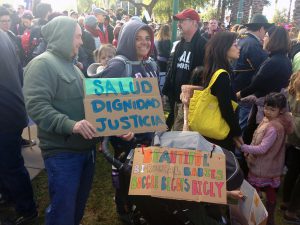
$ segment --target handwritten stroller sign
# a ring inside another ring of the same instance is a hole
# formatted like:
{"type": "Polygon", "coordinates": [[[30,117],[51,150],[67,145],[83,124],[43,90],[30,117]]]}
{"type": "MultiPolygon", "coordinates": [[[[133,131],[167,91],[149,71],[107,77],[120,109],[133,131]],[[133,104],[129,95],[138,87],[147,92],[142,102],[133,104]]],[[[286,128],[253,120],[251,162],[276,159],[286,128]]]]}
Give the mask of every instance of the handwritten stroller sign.
{"type": "Polygon", "coordinates": [[[125,134],[130,131],[137,133],[141,133],[166,130],[165,122],[161,99],[160,93],[158,87],[158,82],[156,78],[142,78],[138,79],[128,78],[111,78],[107,79],[84,79],[85,93],[85,97],[84,102],[86,119],[95,126],[99,136],[105,136],[125,134]]]}
{"type": "Polygon", "coordinates": [[[170,148],[156,147],[152,147],[136,148],[134,155],[134,159],[129,192],[130,195],[147,195],[155,197],[201,202],[206,202],[226,204],[226,180],[225,157],[222,153],[211,153],[206,151],[178,149],[170,148]]]}

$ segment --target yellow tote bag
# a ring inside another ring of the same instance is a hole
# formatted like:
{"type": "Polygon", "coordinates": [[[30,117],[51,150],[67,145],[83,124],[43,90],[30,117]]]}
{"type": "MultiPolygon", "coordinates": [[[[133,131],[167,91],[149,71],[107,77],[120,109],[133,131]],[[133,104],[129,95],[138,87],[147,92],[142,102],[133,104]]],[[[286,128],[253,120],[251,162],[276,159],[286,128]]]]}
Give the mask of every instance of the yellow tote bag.
{"type": "MultiPolygon", "coordinates": [[[[219,69],[214,73],[208,86],[208,87],[201,91],[195,90],[193,96],[190,101],[188,119],[188,123],[191,131],[198,131],[201,135],[218,140],[224,140],[228,136],[230,129],[227,123],[223,118],[220,111],[218,102],[217,97],[211,94],[211,87],[214,83],[220,74],[227,71],[223,69],[219,69]]],[[[234,110],[236,110],[238,104],[232,100],[232,105],[234,110]]]]}

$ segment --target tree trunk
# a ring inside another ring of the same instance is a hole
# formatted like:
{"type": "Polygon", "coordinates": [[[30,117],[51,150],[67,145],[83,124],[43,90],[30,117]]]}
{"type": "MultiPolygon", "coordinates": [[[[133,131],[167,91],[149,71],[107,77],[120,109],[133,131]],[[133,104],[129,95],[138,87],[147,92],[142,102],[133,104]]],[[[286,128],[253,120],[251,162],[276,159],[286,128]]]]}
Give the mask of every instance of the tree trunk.
{"type": "Polygon", "coordinates": [[[221,5],[221,0],[218,0],[217,11],[217,18],[214,18],[218,20],[220,19],[221,5]]]}
{"type": "Polygon", "coordinates": [[[289,4],[289,8],[287,18],[288,16],[287,21],[289,24],[290,20],[291,12],[292,0],[290,0],[289,4]]]}
{"type": "Polygon", "coordinates": [[[242,23],[248,23],[249,21],[250,10],[252,1],[250,0],[244,0],[243,11],[243,16],[242,23]]]}
{"type": "Polygon", "coordinates": [[[300,0],[295,0],[294,12],[293,16],[293,20],[298,29],[300,29],[300,0]]]}
{"type": "Polygon", "coordinates": [[[239,0],[232,0],[231,3],[230,8],[231,12],[230,17],[231,24],[235,24],[237,20],[237,16],[239,4],[239,0]]]}
{"type": "Polygon", "coordinates": [[[252,3],[252,7],[251,18],[252,18],[254,14],[262,14],[263,10],[264,7],[266,2],[263,0],[253,0],[252,3]]]}
{"type": "Polygon", "coordinates": [[[228,5],[228,1],[226,0],[222,0],[222,7],[221,11],[220,22],[223,23],[224,22],[225,14],[226,9],[228,5]]]}

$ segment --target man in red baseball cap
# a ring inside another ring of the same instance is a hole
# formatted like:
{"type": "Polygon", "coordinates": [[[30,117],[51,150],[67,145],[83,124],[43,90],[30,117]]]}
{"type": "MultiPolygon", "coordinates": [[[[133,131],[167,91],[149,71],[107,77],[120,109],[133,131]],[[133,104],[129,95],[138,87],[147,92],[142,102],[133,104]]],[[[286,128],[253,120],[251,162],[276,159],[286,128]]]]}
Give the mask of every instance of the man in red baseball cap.
{"type": "Polygon", "coordinates": [[[174,20],[183,20],[187,19],[194,20],[198,22],[200,21],[200,18],[198,13],[193,9],[186,9],[181,12],[173,16],[174,20]]]}
{"type": "MultiPolygon", "coordinates": [[[[180,101],[181,86],[185,84],[189,84],[191,79],[191,75],[194,69],[199,66],[203,66],[203,61],[204,57],[206,40],[202,37],[200,33],[199,26],[200,18],[198,13],[193,9],[186,9],[181,12],[173,16],[173,19],[178,21],[178,27],[182,37],[180,41],[176,46],[172,61],[171,68],[166,71],[168,71],[165,83],[163,89],[163,94],[168,96],[171,105],[171,109],[174,105],[174,121],[173,130],[181,131],[183,127],[183,106],[181,100],[180,101]]],[[[171,128],[169,123],[168,125],[169,129],[171,128]]]]}

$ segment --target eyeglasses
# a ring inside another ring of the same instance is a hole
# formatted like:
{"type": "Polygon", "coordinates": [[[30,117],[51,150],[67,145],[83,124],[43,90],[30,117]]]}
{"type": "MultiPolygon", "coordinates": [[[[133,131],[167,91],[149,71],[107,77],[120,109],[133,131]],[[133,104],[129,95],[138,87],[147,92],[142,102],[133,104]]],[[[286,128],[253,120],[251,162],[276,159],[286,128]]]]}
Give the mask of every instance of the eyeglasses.
{"type": "Polygon", "coordinates": [[[10,20],[0,20],[0,23],[10,23],[12,21],[10,20]]]}

